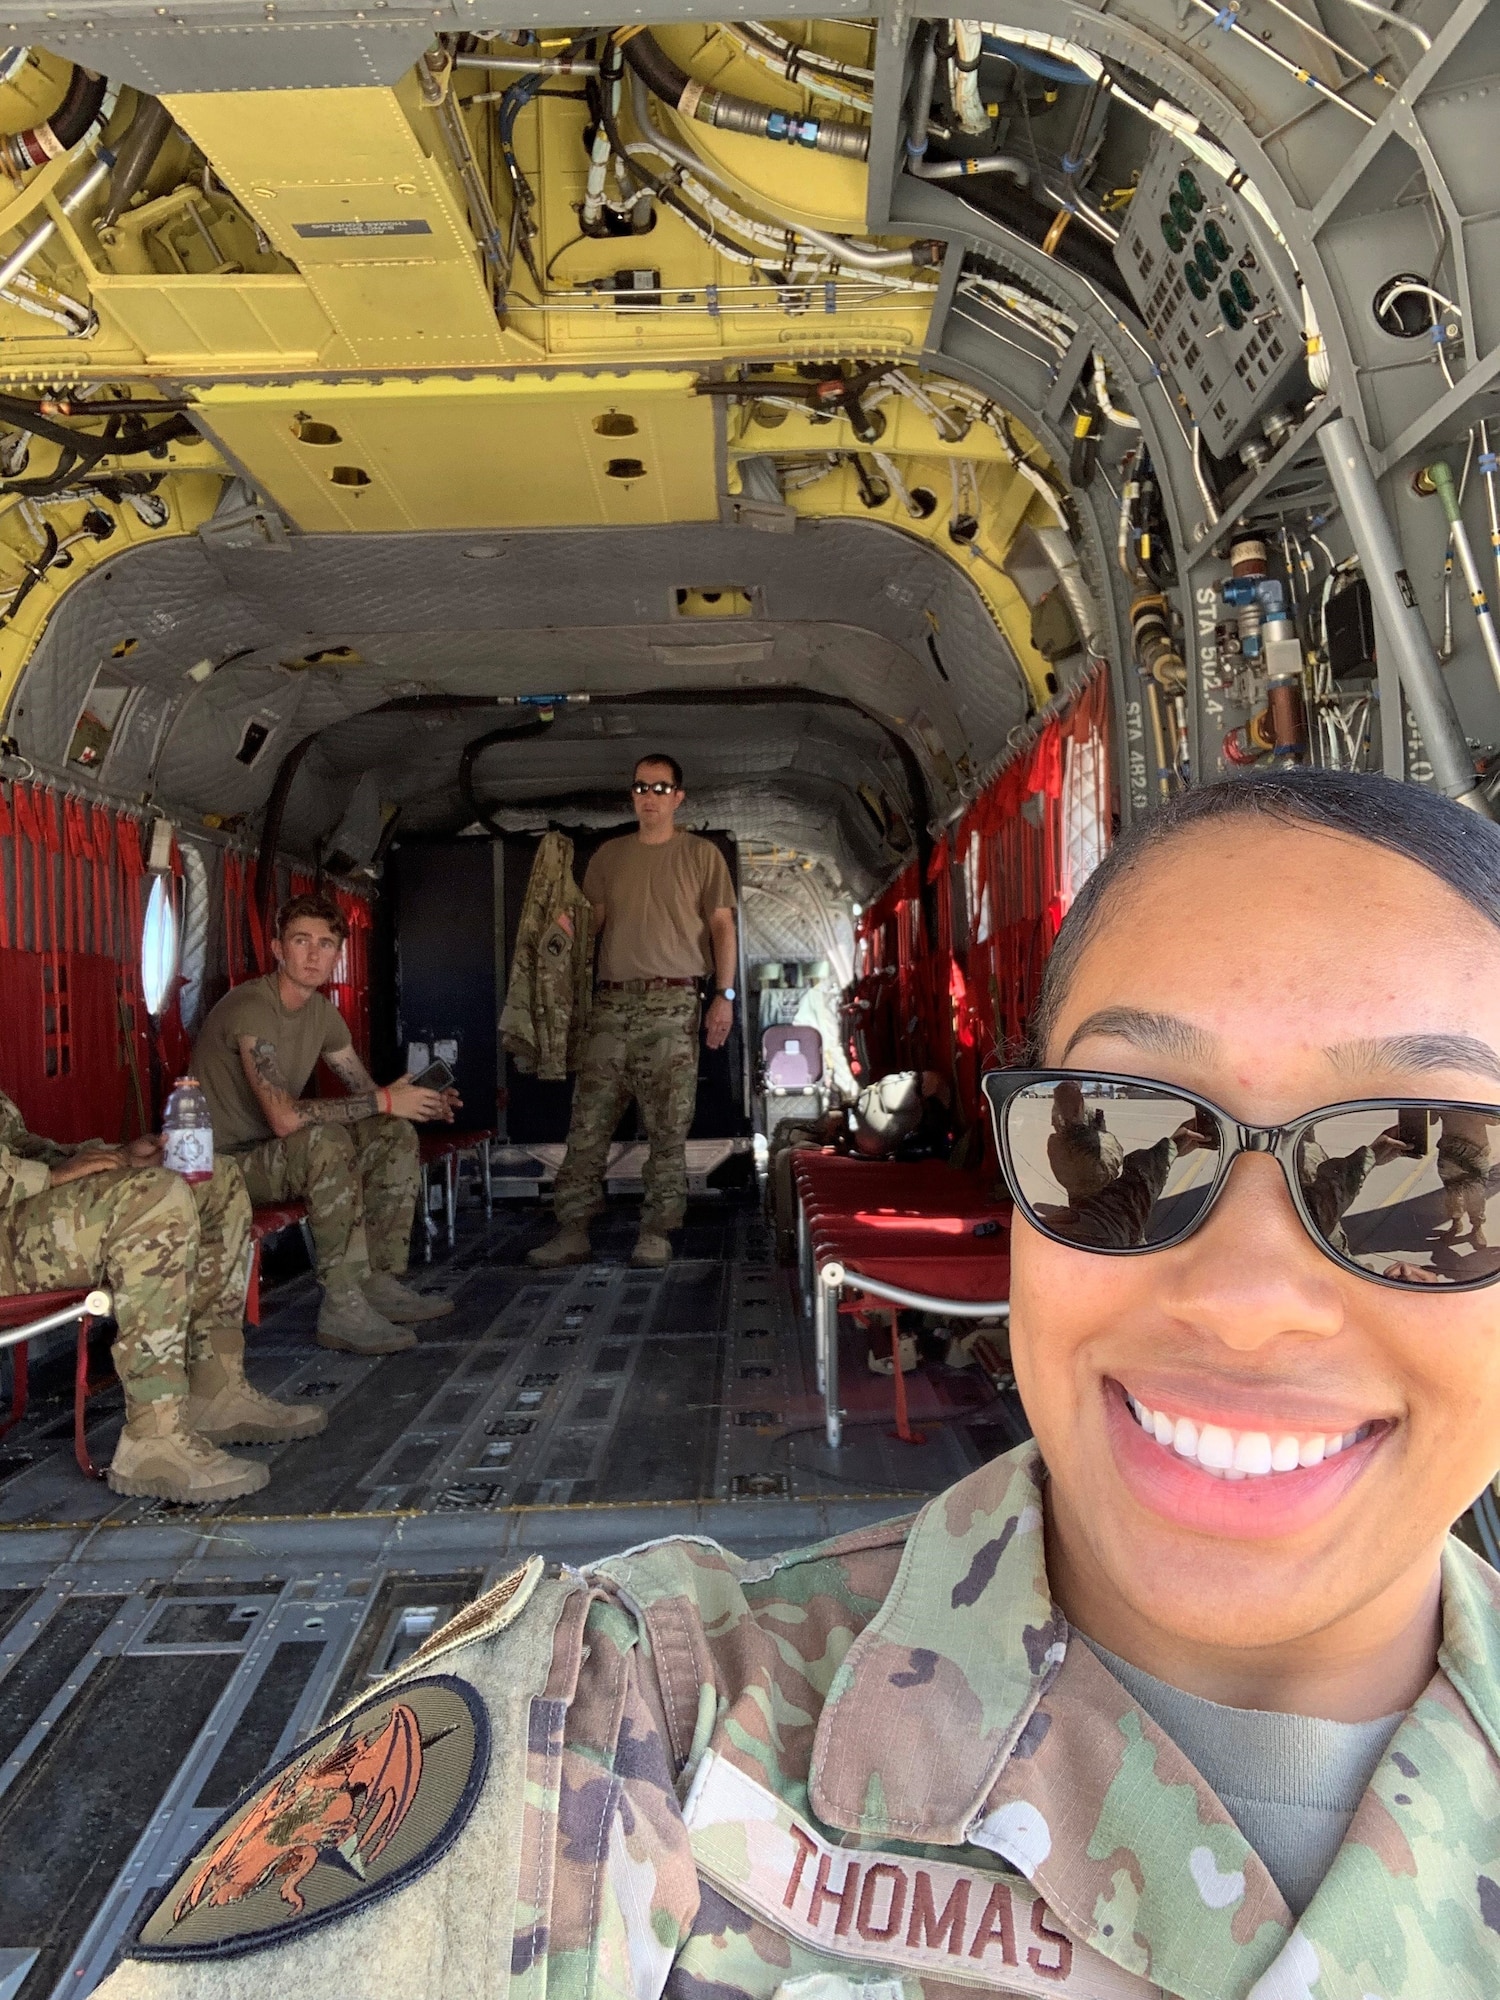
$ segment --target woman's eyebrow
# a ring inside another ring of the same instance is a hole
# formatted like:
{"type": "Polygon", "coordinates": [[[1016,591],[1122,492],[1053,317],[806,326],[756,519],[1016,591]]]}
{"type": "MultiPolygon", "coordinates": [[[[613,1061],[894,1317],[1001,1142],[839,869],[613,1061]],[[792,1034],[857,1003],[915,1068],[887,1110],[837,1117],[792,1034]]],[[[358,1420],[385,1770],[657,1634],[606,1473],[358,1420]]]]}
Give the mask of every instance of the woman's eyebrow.
{"type": "Polygon", "coordinates": [[[1217,1045],[1214,1037],[1194,1023],[1173,1014],[1112,1006],[1092,1013],[1074,1030],[1063,1051],[1063,1061],[1078,1043],[1091,1036],[1108,1036],[1125,1041],[1148,1053],[1164,1054],[1191,1061],[1207,1061],[1217,1045]]]}
{"type": "Polygon", "coordinates": [[[1455,1069],[1477,1072],[1500,1081],[1500,1055],[1484,1040],[1464,1034],[1408,1034],[1348,1041],[1328,1046],[1324,1053],[1340,1068],[1358,1071],[1387,1070],[1429,1071],[1455,1069]]]}

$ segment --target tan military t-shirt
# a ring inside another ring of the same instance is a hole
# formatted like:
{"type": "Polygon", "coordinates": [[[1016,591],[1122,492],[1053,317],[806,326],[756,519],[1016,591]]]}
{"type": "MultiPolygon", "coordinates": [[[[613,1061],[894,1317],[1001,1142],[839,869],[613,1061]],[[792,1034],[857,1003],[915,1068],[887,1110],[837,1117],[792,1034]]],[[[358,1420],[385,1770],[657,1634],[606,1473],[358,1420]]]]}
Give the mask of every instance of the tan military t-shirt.
{"type": "Polygon", "coordinates": [[[337,1009],[322,993],[315,994],[296,1012],[281,1005],[277,975],[272,973],[235,987],[216,1004],[205,1019],[192,1057],[193,1069],[208,1098],[216,1149],[226,1153],[245,1150],[274,1136],[245,1075],[239,1052],[240,1037],[251,1036],[273,1043],[278,1066],[293,1096],[301,1096],[319,1058],[351,1046],[350,1030],[337,1009]]]}
{"type": "Polygon", "coordinates": [[[697,836],[678,831],[670,842],[649,845],[632,834],[603,843],[590,861],[581,887],[588,902],[605,905],[606,915],[598,959],[598,977],[602,982],[658,978],[697,978],[714,971],[709,919],[715,909],[735,907],[736,899],[728,868],[717,846],[697,836]]]}

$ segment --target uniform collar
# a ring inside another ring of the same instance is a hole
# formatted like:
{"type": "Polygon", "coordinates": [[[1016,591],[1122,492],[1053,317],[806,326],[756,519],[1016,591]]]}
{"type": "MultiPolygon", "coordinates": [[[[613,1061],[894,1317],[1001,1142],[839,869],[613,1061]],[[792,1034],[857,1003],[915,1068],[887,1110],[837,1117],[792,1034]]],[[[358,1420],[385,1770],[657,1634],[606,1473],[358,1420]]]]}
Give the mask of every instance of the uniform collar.
{"type": "Polygon", "coordinates": [[[1322,1969],[1339,1993],[1419,1990],[1422,1981],[1388,1988],[1363,1954],[1372,1904],[1406,1910],[1416,1936],[1433,1895],[1447,1896],[1462,1949],[1485,1951],[1500,1923],[1500,1868],[1487,1875],[1500,1808],[1500,1578],[1451,1538],[1443,1560],[1443,1632],[1437,1674],[1396,1735],[1325,1882],[1297,1927],[1263,1864],[1195,1769],[1085,1646],[1068,1649],[1066,1623],[1052,1602],[1044,1562],[1041,1456],[1029,1445],[1007,1454],[927,1505],[914,1523],[890,1594],[836,1672],[815,1738],[808,1798],[821,1821],[867,1842],[987,1848],[1023,1873],[1072,1932],[1119,1965],[1191,2000],[1274,2000],[1308,1994],[1322,1969]],[[1441,1837],[1414,1840],[1411,1819],[1435,1808],[1441,1837]],[[1362,1963],[1364,1984],[1339,1984],[1362,1963]]]}
{"type": "Polygon", "coordinates": [[[1041,1454],[1030,1444],[1006,1454],[927,1504],[915,1520],[892,1589],[835,1674],[817,1729],[810,1781],[810,1802],[823,1823],[867,1838],[959,1845],[1065,1654],[1067,1624],[1051,1600],[1044,1563],[1041,1454]]]}

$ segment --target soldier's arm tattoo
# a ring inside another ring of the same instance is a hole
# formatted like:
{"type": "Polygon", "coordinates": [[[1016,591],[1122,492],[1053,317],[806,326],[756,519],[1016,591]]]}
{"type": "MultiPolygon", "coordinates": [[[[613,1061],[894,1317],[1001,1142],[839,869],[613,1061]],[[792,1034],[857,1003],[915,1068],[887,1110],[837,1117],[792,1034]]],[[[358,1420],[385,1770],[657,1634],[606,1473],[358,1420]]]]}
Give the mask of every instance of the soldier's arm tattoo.
{"type": "Polygon", "coordinates": [[[351,1045],[324,1057],[329,1066],[351,1093],[374,1094],[376,1085],[351,1045]]]}
{"type": "Polygon", "coordinates": [[[275,1047],[269,1040],[247,1036],[240,1039],[241,1058],[249,1083],[274,1130],[286,1134],[313,1124],[355,1123],[376,1114],[378,1107],[374,1088],[340,1098],[307,1099],[295,1097],[279,1068],[275,1047]]]}

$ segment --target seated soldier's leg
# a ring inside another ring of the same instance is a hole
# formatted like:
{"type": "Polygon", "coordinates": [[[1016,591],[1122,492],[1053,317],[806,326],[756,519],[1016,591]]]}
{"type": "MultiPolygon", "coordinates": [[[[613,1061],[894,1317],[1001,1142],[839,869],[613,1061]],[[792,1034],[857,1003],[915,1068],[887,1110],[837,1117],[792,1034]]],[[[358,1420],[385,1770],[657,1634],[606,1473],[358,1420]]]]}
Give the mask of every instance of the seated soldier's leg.
{"type": "Polygon", "coordinates": [[[399,1282],[408,1265],[411,1235],[421,1184],[419,1145],[416,1131],[411,1122],[384,1114],[361,1121],[351,1128],[363,1189],[365,1228],[371,1271],[363,1283],[364,1294],[376,1311],[395,1324],[412,1324],[446,1315],[454,1309],[452,1299],[420,1295],[399,1282]]]}
{"type": "Polygon", "coordinates": [[[383,1318],[369,1304],[362,1287],[370,1271],[365,1233],[363,1187],[350,1128],[340,1124],[309,1124],[284,1139],[265,1142],[237,1158],[254,1204],[298,1197],[306,1200],[318,1277],[326,1290],[318,1321],[318,1344],[342,1350],[375,1355],[414,1346],[416,1338],[383,1318]]]}
{"type": "Polygon", "coordinates": [[[189,1428],[216,1443],[270,1443],[314,1435],[326,1428],[327,1411],[315,1404],[285,1405],[252,1389],[245,1376],[243,1317],[251,1254],[252,1207],[242,1173],[232,1159],[220,1157],[210,1178],[190,1185],[199,1219],[199,1251],[192,1277],[187,1357],[189,1396],[184,1418],[189,1428]]]}
{"type": "Polygon", "coordinates": [[[587,1224],[605,1205],[603,1179],[612,1138],[632,1093],[625,1074],[629,1017],[625,994],[601,994],[595,1001],[574,1091],[566,1154],[554,1183],[553,1206],[560,1230],[549,1242],[528,1253],[527,1263],[540,1268],[587,1262],[591,1254],[587,1224]]]}
{"type": "Polygon", "coordinates": [[[666,1265],[671,1256],[668,1232],[682,1225],[687,1201],[686,1141],[696,1105],[700,1009],[696,992],[670,989],[639,995],[629,1046],[628,1072],[649,1138],[649,1152],[642,1174],[645,1199],[632,1263],[650,1267],[666,1265]]]}
{"type": "Polygon", "coordinates": [[[126,1398],[126,1421],[107,1478],[117,1492],[182,1502],[223,1500],[255,1492],[267,1483],[267,1467],[228,1456],[188,1430],[182,1422],[188,1387],[186,1364],[192,1267],[199,1248],[199,1225],[192,1195],[180,1176],[158,1169],[113,1171],[68,1183],[10,1207],[0,1222],[9,1239],[18,1284],[38,1291],[104,1283],[114,1295],[117,1330],[112,1355],[126,1398]]]}

